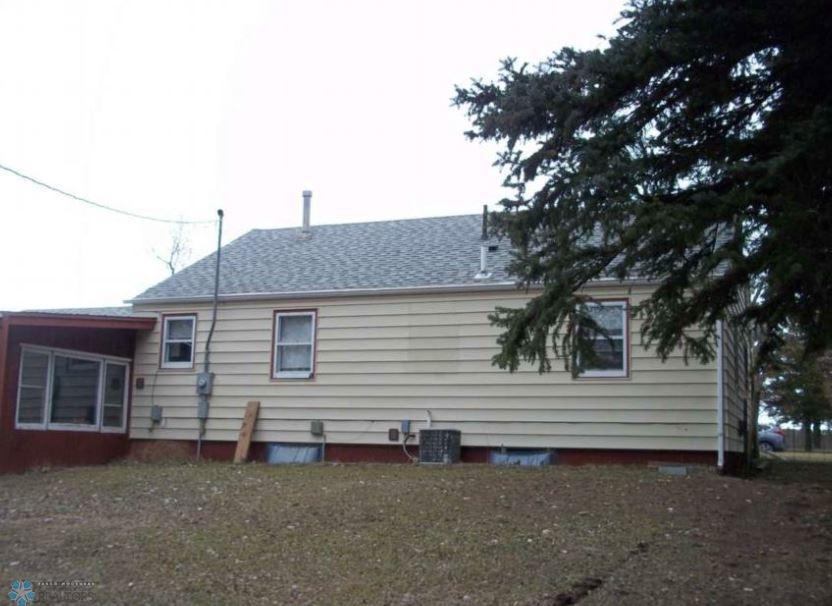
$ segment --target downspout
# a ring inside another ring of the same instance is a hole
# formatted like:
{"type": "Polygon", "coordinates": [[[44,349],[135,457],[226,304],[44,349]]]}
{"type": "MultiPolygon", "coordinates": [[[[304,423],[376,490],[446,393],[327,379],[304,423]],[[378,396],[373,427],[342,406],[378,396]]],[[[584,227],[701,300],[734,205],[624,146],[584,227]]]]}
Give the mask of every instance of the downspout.
{"type": "Polygon", "coordinates": [[[214,278],[214,287],[211,324],[205,347],[204,364],[204,371],[197,376],[197,391],[199,398],[197,412],[199,424],[196,458],[200,460],[202,440],[206,431],[206,426],[208,417],[209,401],[212,389],[213,377],[210,371],[210,349],[217,318],[219,286],[223,217],[224,217],[223,209],[219,209],[217,213],[218,217],[218,230],[217,247],[214,278]]]}
{"type": "Polygon", "coordinates": [[[716,327],[717,334],[716,337],[717,387],[716,399],[717,419],[717,467],[719,472],[722,473],[724,469],[725,450],[724,443],[725,430],[724,413],[724,363],[723,320],[717,320],[716,327]]]}

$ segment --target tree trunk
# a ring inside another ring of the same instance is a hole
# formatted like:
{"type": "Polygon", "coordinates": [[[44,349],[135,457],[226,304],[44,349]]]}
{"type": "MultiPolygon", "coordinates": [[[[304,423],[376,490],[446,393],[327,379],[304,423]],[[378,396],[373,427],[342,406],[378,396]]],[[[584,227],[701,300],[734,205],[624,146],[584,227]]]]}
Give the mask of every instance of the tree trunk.
{"type": "Polygon", "coordinates": [[[812,424],[810,420],[806,419],[803,423],[804,443],[804,450],[807,452],[812,452],[813,448],[812,433],[812,424]]]}
{"type": "Polygon", "coordinates": [[[813,428],[813,436],[814,448],[818,450],[822,449],[822,435],[821,424],[819,421],[815,421],[813,428]]]}

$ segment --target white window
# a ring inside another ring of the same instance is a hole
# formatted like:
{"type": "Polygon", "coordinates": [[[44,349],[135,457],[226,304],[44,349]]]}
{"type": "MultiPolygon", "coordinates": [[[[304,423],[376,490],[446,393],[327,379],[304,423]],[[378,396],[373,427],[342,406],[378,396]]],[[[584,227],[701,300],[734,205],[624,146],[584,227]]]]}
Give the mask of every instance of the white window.
{"type": "Polygon", "coordinates": [[[16,421],[16,427],[23,429],[83,430],[90,431],[121,432],[125,430],[128,393],[128,360],[76,352],[25,345],[22,350],[19,376],[16,421]]]}
{"type": "Polygon", "coordinates": [[[275,344],[273,374],[273,378],[304,379],[312,377],[314,373],[314,353],[316,313],[312,311],[288,311],[275,313],[274,340],[275,344]]]}
{"type": "Polygon", "coordinates": [[[196,319],[195,315],[164,316],[162,335],[162,368],[192,368],[194,363],[196,319]]]}
{"type": "Polygon", "coordinates": [[[589,313],[596,324],[606,331],[607,335],[585,328],[584,335],[591,339],[596,359],[585,366],[581,376],[588,377],[626,377],[628,373],[628,350],[629,344],[627,314],[627,303],[623,301],[603,301],[588,306],[589,313]]]}
{"type": "Polygon", "coordinates": [[[19,377],[18,390],[17,422],[19,426],[28,425],[42,426],[45,419],[50,358],[48,353],[26,350],[24,349],[21,354],[21,361],[19,377]]]}
{"type": "Polygon", "coordinates": [[[52,356],[51,409],[49,420],[51,424],[63,424],[95,427],[98,423],[99,387],[102,364],[100,360],[55,354],[52,356]]]}
{"type": "Polygon", "coordinates": [[[102,390],[101,425],[103,430],[121,430],[125,425],[125,420],[127,396],[127,384],[128,368],[126,364],[106,360],[104,372],[104,382],[102,390]]]}

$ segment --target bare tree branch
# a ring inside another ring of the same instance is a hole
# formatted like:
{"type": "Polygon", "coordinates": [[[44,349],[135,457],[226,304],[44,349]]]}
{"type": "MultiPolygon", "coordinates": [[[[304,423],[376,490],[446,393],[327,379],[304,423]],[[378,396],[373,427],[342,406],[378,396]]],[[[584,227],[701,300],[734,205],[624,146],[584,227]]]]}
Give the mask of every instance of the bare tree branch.
{"type": "Polygon", "coordinates": [[[153,248],[153,255],[166,266],[172,275],[188,264],[192,252],[189,235],[186,231],[185,225],[179,224],[171,229],[170,236],[170,244],[163,252],[153,248]]]}

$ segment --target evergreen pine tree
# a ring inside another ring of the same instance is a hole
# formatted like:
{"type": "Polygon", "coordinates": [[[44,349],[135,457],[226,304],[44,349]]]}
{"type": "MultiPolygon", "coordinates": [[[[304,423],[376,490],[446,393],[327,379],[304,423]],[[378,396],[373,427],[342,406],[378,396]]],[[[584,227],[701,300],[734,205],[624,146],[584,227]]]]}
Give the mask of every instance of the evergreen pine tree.
{"type": "Polygon", "coordinates": [[[497,160],[513,192],[492,219],[494,232],[510,239],[517,252],[510,270],[523,287],[542,287],[522,310],[498,308],[491,320],[504,329],[495,363],[514,370],[522,359],[538,363],[541,371],[550,369],[550,350],[571,362],[592,357],[579,326],[587,321],[585,284],[601,277],[641,276],[658,284],[654,294],[636,309],[643,319],[643,339],[664,358],[680,345],[688,357],[711,360],[716,321],[732,316],[761,334],[763,357],[778,345],[784,324],[791,322],[805,335],[808,351],[819,351],[832,343],[832,12],[829,0],[778,0],[726,2],[722,0],[634,0],[623,13],[620,27],[603,50],[562,49],[535,67],[506,59],[495,82],[477,81],[456,90],[455,103],[466,110],[472,122],[469,138],[497,142],[504,146],[497,160]]]}

